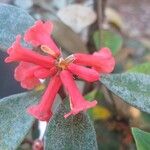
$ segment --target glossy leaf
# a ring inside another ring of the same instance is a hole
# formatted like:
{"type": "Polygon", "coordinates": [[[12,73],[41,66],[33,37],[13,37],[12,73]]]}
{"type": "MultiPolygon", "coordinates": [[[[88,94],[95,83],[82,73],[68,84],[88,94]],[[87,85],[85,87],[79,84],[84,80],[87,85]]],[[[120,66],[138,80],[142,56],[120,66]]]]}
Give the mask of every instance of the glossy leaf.
{"type": "Polygon", "coordinates": [[[134,137],[136,144],[137,150],[149,150],[150,148],[150,133],[146,132],[143,131],[137,128],[132,128],[132,133],[134,137]]]}
{"type": "Polygon", "coordinates": [[[69,111],[62,103],[58,108],[52,119],[48,124],[48,125],[45,136],[45,150],[55,149],[56,150],[97,150],[96,136],[95,133],[94,128],[89,118],[86,113],[81,113],[75,116],[71,116],[66,119],[64,118],[64,114],[69,111]]]}
{"type": "Polygon", "coordinates": [[[107,47],[111,49],[113,54],[115,54],[121,49],[123,42],[123,41],[122,37],[118,34],[114,32],[106,30],[102,30],[101,33],[100,32],[98,31],[95,32],[93,36],[95,47],[96,45],[97,50],[101,47],[107,47]],[[101,36],[100,38],[100,33],[101,35],[101,36]]]}
{"type": "Polygon", "coordinates": [[[121,74],[117,74],[107,75],[103,75],[100,81],[110,90],[115,94],[121,98],[126,102],[131,105],[136,107],[145,112],[150,113],[150,76],[148,75],[136,73],[125,73],[121,74]]]}
{"type": "Polygon", "coordinates": [[[146,63],[145,63],[138,65],[134,67],[127,71],[130,72],[135,72],[142,73],[150,75],[150,63],[148,62],[146,63]]]}
{"type": "Polygon", "coordinates": [[[0,3],[0,49],[5,50],[13,43],[17,34],[23,34],[25,30],[29,27],[34,24],[34,19],[25,11],[19,8],[15,7],[14,6],[0,3]]]}
{"type": "Polygon", "coordinates": [[[33,123],[34,119],[26,113],[26,108],[30,105],[38,101],[39,99],[39,93],[35,92],[27,92],[25,93],[17,94],[4,98],[0,100],[0,149],[3,150],[15,150],[20,144],[28,132],[31,127],[33,123]]]}

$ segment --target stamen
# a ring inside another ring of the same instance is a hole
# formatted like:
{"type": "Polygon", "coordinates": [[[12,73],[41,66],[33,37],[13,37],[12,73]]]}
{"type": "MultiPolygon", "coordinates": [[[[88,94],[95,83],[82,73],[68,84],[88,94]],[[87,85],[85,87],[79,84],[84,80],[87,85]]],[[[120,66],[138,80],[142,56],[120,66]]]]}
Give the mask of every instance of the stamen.
{"type": "Polygon", "coordinates": [[[65,60],[65,61],[67,64],[72,63],[75,59],[74,55],[72,55],[68,56],[65,60]]]}
{"type": "Polygon", "coordinates": [[[62,58],[60,58],[58,63],[58,67],[63,68],[61,69],[65,69],[67,65],[64,59],[62,58]]]}
{"type": "Polygon", "coordinates": [[[46,53],[51,55],[56,58],[57,57],[55,52],[46,45],[41,45],[41,50],[46,53]]]}
{"type": "Polygon", "coordinates": [[[74,55],[71,55],[69,56],[65,59],[61,58],[63,57],[59,58],[59,59],[57,63],[57,66],[62,69],[63,69],[63,70],[67,68],[67,66],[75,60],[75,59],[74,55]]]}

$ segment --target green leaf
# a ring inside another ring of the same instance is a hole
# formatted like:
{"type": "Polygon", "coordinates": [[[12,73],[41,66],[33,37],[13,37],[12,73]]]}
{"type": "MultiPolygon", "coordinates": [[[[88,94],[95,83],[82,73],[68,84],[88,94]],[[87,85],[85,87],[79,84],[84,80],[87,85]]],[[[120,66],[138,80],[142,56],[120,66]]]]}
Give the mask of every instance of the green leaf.
{"type": "Polygon", "coordinates": [[[137,128],[132,128],[132,133],[134,137],[136,144],[137,150],[149,150],[150,148],[150,133],[146,132],[143,131],[137,128]]]}
{"type": "Polygon", "coordinates": [[[98,92],[97,90],[94,90],[88,93],[84,96],[85,98],[86,99],[90,101],[91,101],[95,99],[96,95],[98,92]]]}
{"type": "Polygon", "coordinates": [[[124,73],[122,74],[102,75],[101,81],[105,86],[115,94],[121,98],[126,102],[131,105],[136,107],[145,112],[150,113],[150,76],[148,75],[137,73],[124,73]]]}
{"type": "Polygon", "coordinates": [[[145,63],[138,65],[134,67],[127,71],[129,72],[133,72],[142,73],[150,75],[150,63],[148,62],[146,63],[145,63]]]}
{"type": "Polygon", "coordinates": [[[26,108],[30,105],[38,101],[39,99],[39,93],[35,92],[25,92],[27,93],[22,93],[13,95],[5,98],[1,99],[0,104],[0,149],[3,150],[15,150],[20,144],[28,132],[31,127],[33,123],[34,119],[26,113],[26,108]]]}
{"type": "Polygon", "coordinates": [[[111,49],[113,54],[115,54],[121,49],[123,42],[123,41],[122,37],[118,34],[114,32],[106,30],[102,30],[101,33],[101,39],[100,36],[100,32],[98,31],[95,32],[93,36],[94,42],[97,49],[99,49],[101,47],[107,47],[111,49]]]}
{"type": "Polygon", "coordinates": [[[16,35],[19,34],[23,34],[25,30],[29,27],[34,24],[34,20],[27,12],[22,10],[22,9],[15,7],[11,5],[3,4],[1,2],[0,7],[0,49],[5,50],[9,47],[11,46],[11,45],[15,40],[16,35]]]}
{"type": "Polygon", "coordinates": [[[56,150],[97,150],[97,145],[95,131],[93,126],[89,118],[86,113],[81,113],[75,116],[71,116],[66,119],[64,118],[64,114],[68,112],[69,111],[62,103],[58,108],[52,119],[48,124],[44,140],[45,140],[45,150],[55,149],[56,150]]]}

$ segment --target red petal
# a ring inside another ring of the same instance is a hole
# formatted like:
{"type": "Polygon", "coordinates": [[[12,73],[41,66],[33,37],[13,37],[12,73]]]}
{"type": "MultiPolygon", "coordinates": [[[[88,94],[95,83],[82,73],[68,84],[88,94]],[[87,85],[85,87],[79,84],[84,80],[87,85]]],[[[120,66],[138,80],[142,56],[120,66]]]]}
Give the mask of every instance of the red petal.
{"type": "Polygon", "coordinates": [[[38,78],[39,78],[43,79],[49,77],[47,76],[51,77],[54,76],[57,72],[58,71],[56,67],[55,66],[50,69],[48,69],[42,68],[36,71],[35,71],[34,75],[38,78]]]}
{"type": "Polygon", "coordinates": [[[88,68],[81,66],[71,63],[72,64],[69,64],[68,68],[72,73],[85,80],[89,82],[93,82],[98,80],[99,78],[99,73],[93,69],[88,68]]]}
{"type": "Polygon", "coordinates": [[[40,85],[40,83],[39,79],[34,76],[34,72],[39,69],[41,68],[41,67],[33,65],[34,64],[23,62],[22,62],[16,67],[15,71],[15,75],[14,73],[15,78],[17,81],[21,81],[21,86],[24,88],[28,89],[32,89],[38,85],[39,83],[40,85]]]}
{"type": "Polygon", "coordinates": [[[32,63],[38,65],[48,68],[51,68],[54,64],[54,59],[46,56],[41,55],[33,51],[26,48],[22,47],[20,43],[21,37],[19,34],[16,38],[16,40],[13,44],[7,51],[9,55],[5,60],[6,63],[14,61],[23,61],[32,63]]]}
{"type": "Polygon", "coordinates": [[[79,113],[80,111],[84,111],[90,108],[95,106],[98,103],[95,101],[90,102],[85,100],[78,89],[73,79],[72,75],[69,71],[65,70],[63,70],[60,74],[61,80],[63,84],[68,92],[70,97],[70,103],[71,111],[63,117],[67,118],[70,115],[75,115],[79,113]]]}
{"type": "Polygon", "coordinates": [[[51,109],[46,110],[42,110],[44,109],[39,105],[41,104],[37,105],[34,105],[27,108],[27,112],[31,115],[37,119],[41,121],[47,121],[48,122],[50,118],[51,118],[53,114],[52,115],[51,109]]]}
{"type": "Polygon", "coordinates": [[[111,52],[109,48],[102,48],[102,49],[98,51],[100,52],[96,52],[92,55],[100,57],[103,62],[101,66],[99,67],[95,67],[94,69],[101,73],[111,73],[114,69],[115,65],[115,61],[114,57],[113,57],[111,52]]]}
{"type": "Polygon", "coordinates": [[[113,71],[115,64],[115,60],[113,56],[112,55],[111,51],[107,48],[103,48],[98,52],[97,52],[92,55],[88,54],[84,54],[78,53],[73,56],[75,56],[75,60],[74,63],[75,63],[86,66],[94,67],[98,72],[103,73],[109,73],[113,71]]]}
{"type": "Polygon", "coordinates": [[[53,40],[50,36],[50,35],[52,32],[53,26],[52,22],[48,21],[44,23],[43,22],[39,20],[40,21],[38,21],[31,27],[26,31],[25,36],[25,40],[35,46],[43,45],[47,45],[48,46],[53,50],[56,52],[57,56],[60,54],[60,51],[53,40]]]}
{"type": "Polygon", "coordinates": [[[31,77],[29,78],[25,78],[25,80],[21,81],[21,86],[26,89],[30,90],[36,87],[36,86],[40,84],[40,81],[38,79],[33,77],[34,78],[31,77]]]}
{"type": "Polygon", "coordinates": [[[53,77],[50,82],[46,90],[46,91],[42,97],[42,98],[39,104],[28,107],[27,112],[31,115],[38,119],[39,120],[43,121],[47,121],[48,122],[52,115],[51,108],[53,104],[55,97],[61,85],[61,81],[59,75],[58,77],[57,75],[53,77]]]}
{"type": "Polygon", "coordinates": [[[91,66],[89,67],[94,66],[96,65],[96,64],[99,60],[100,59],[92,55],[88,54],[76,53],[75,55],[74,53],[75,58],[74,63],[75,63],[86,66],[91,66]]]}
{"type": "Polygon", "coordinates": [[[93,52],[95,53],[92,55],[97,56],[98,56],[102,58],[102,59],[106,59],[112,57],[112,53],[110,49],[106,47],[102,48],[97,52],[93,52]]]}

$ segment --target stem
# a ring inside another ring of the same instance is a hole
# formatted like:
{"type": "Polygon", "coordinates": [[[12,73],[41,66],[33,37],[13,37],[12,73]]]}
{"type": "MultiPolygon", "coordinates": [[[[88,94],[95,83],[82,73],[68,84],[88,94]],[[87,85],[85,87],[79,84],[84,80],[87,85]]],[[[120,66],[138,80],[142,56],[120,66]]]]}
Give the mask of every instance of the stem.
{"type": "Polygon", "coordinates": [[[105,16],[105,9],[107,1],[108,0],[97,0],[96,3],[97,9],[96,7],[97,15],[97,21],[99,30],[100,40],[100,48],[103,47],[102,38],[103,38],[102,35],[101,31],[103,27],[103,23],[105,16]]]}

